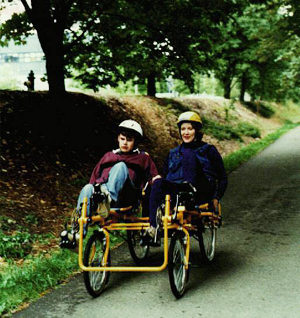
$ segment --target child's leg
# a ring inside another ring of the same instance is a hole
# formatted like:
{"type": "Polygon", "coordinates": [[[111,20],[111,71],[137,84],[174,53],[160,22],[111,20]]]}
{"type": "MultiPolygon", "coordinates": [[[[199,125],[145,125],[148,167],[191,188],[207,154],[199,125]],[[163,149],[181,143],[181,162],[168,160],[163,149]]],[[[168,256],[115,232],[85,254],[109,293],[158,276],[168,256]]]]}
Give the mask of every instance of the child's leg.
{"type": "MultiPolygon", "coordinates": [[[[78,225],[76,220],[76,224],[74,223],[72,225],[72,229],[68,231],[68,229],[62,231],[61,235],[61,239],[60,246],[66,248],[76,248],[78,239],[79,239],[78,230],[78,225]],[[75,227],[75,231],[73,227],[73,225],[75,227]]],[[[79,195],[76,209],[76,213],[78,213],[78,216],[81,215],[81,209],[84,198],[87,197],[87,216],[91,215],[90,214],[90,199],[93,194],[94,190],[94,188],[92,184],[86,184],[82,189],[79,195]]],[[[87,232],[88,225],[84,223],[83,228],[83,237],[85,237],[87,232]]],[[[73,219],[72,222],[75,222],[73,219]]]]}
{"type": "Polygon", "coordinates": [[[127,180],[129,180],[129,174],[128,169],[125,163],[123,162],[119,162],[113,166],[109,173],[109,177],[107,183],[104,184],[108,190],[112,199],[116,202],[118,199],[119,195],[123,188],[127,180]]]}
{"type": "Polygon", "coordinates": [[[88,184],[84,186],[79,195],[77,205],[77,209],[79,212],[81,208],[81,204],[82,204],[85,197],[87,197],[88,201],[87,202],[87,216],[91,215],[90,214],[90,199],[93,194],[94,190],[94,188],[92,184],[88,184]]]}

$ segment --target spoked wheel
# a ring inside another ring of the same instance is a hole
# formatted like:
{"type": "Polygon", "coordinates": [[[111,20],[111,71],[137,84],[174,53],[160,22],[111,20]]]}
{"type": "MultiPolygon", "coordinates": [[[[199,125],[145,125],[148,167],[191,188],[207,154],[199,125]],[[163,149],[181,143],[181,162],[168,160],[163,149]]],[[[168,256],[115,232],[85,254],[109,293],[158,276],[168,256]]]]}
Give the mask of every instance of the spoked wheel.
{"type": "MultiPolygon", "coordinates": [[[[84,259],[83,261],[85,266],[92,267],[99,267],[104,266],[104,255],[106,247],[105,235],[103,233],[99,233],[95,232],[89,239],[86,246],[84,255],[84,259]]],[[[86,288],[90,295],[94,297],[98,297],[102,292],[109,279],[110,273],[109,271],[84,271],[84,281],[86,288]]],[[[107,266],[110,266],[110,253],[109,253],[107,262],[107,266]]]]}
{"type": "Polygon", "coordinates": [[[127,233],[127,240],[130,253],[130,254],[132,258],[136,264],[140,264],[144,262],[148,255],[149,251],[149,245],[143,246],[140,245],[141,237],[141,231],[137,230],[128,230],[127,233]]]}
{"type": "Polygon", "coordinates": [[[186,288],[186,284],[188,280],[188,273],[189,269],[186,269],[185,264],[185,259],[186,245],[184,241],[184,234],[180,231],[175,231],[171,239],[170,247],[169,251],[168,260],[168,267],[169,277],[171,289],[175,297],[178,298],[182,297],[184,293],[186,288]]]}
{"type": "Polygon", "coordinates": [[[201,254],[204,260],[209,262],[212,261],[215,255],[216,237],[216,229],[211,221],[208,223],[200,223],[202,224],[198,227],[198,231],[200,250],[201,254]]]}

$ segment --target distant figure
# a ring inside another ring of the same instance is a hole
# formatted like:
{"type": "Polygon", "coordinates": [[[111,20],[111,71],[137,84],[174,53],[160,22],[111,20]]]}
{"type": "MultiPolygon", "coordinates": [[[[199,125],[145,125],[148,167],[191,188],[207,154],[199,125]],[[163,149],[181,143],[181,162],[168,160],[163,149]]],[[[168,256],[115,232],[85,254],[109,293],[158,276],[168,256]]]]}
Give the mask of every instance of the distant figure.
{"type": "Polygon", "coordinates": [[[34,82],[35,78],[34,76],[34,72],[31,70],[27,78],[29,80],[25,82],[24,81],[24,85],[28,88],[28,91],[34,91],[34,82]]]}

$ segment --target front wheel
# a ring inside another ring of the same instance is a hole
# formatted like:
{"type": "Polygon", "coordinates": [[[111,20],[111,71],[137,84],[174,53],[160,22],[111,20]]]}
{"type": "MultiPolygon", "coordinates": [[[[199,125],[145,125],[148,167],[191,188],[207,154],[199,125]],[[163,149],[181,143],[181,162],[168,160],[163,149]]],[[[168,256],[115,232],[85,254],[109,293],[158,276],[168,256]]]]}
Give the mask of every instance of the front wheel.
{"type": "Polygon", "coordinates": [[[140,264],[144,262],[148,255],[149,251],[149,245],[142,246],[140,243],[141,239],[141,231],[137,230],[128,230],[127,233],[127,239],[129,251],[132,258],[136,264],[140,264]]]}
{"type": "Polygon", "coordinates": [[[201,224],[198,229],[199,242],[200,250],[202,256],[204,260],[209,262],[212,261],[215,255],[216,237],[216,229],[212,222],[209,222],[205,223],[201,223],[201,224]]]}
{"type": "MultiPolygon", "coordinates": [[[[104,233],[95,232],[89,239],[86,246],[84,256],[84,265],[88,267],[98,267],[105,266],[104,261],[104,255],[106,248],[106,242],[104,233]]],[[[90,295],[94,297],[98,297],[102,292],[109,279],[110,273],[109,271],[84,271],[84,281],[86,288],[90,295]]],[[[110,266],[110,253],[109,253],[106,266],[110,266]]]]}
{"type": "Polygon", "coordinates": [[[190,270],[186,268],[185,253],[186,255],[186,244],[184,241],[184,234],[180,231],[175,231],[171,239],[170,247],[169,251],[168,260],[168,267],[169,277],[171,289],[174,295],[177,299],[183,296],[186,288],[186,284],[188,280],[188,270],[190,270]]]}

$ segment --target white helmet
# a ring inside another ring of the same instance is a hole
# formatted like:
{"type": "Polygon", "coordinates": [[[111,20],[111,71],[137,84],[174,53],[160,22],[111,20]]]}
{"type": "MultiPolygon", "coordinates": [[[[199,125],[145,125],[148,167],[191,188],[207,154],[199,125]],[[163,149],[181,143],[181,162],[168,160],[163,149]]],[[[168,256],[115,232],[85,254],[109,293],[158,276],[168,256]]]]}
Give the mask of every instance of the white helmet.
{"type": "Polygon", "coordinates": [[[129,119],[130,120],[126,120],[120,123],[119,128],[120,129],[125,128],[126,130],[130,130],[138,134],[139,137],[143,137],[143,131],[140,125],[140,124],[133,120],[129,119]]]}

